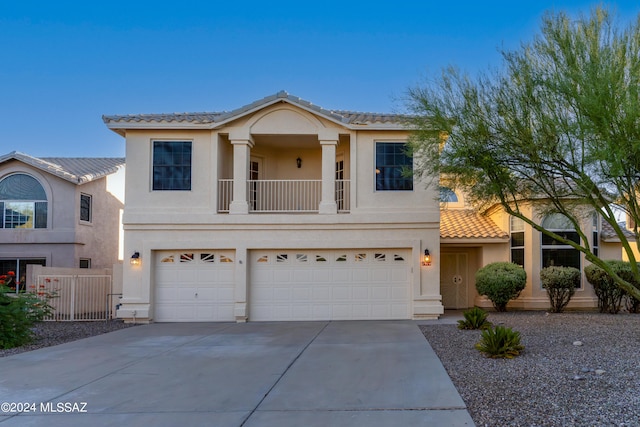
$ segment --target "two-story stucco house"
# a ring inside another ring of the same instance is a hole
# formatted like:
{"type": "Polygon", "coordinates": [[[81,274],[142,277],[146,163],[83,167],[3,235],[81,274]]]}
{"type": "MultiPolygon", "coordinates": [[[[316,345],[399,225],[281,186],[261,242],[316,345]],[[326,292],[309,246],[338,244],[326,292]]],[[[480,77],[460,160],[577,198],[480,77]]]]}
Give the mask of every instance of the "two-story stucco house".
{"type": "Polygon", "coordinates": [[[50,267],[83,268],[110,268],[121,259],[121,213],[124,207],[124,192],[125,158],[36,158],[16,151],[0,157],[0,275],[14,271],[21,287],[27,286],[27,266],[35,264],[50,267]]]}
{"type": "Polygon", "coordinates": [[[106,126],[126,138],[126,204],[123,220],[125,231],[125,262],[122,299],[118,317],[143,321],[235,321],[435,318],[443,312],[439,282],[439,207],[437,190],[404,173],[414,165],[404,150],[408,135],[402,116],[326,110],[283,91],[229,112],[104,116],[106,126]],[[424,258],[426,250],[432,258],[427,262],[424,258]]]}

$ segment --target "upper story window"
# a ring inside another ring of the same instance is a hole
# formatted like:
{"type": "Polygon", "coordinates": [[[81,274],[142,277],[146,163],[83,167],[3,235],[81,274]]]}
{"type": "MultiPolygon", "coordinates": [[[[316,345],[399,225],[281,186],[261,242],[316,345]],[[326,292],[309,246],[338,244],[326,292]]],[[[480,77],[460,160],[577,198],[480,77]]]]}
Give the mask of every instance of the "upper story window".
{"type": "Polygon", "coordinates": [[[409,191],[413,190],[413,178],[411,175],[413,168],[413,161],[411,156],[407,154],[407,147],[405,143],[385,142],[376,142],[376,191],[409,191]]]}
{"type": "MultiPolygon", "coordinates": [[[[581,270],[580,252],[572,247],[543,234],[541,235],[542,267],[555,266],[560,266],[573,267],[581,270]]],[[[542,222],[542,227],[559,235],[566,239],[580,244],[580,236],[571,222],[567,217],[559,213],[554,213],[546,216],[542,222]]]]}
{"type": "Polygon", "coordinates": [[[192,156],[192,143],[188,141],[153,141],[153,178],[152,190],[191,190],[192,156]]]}
{"type": "Polygon", "coordinates": [[[525,231],[525,224],[522,219],[512,216],[510,219],[510,240],[511,262],[524,267],[525,236],[524,229],[525,231]]]}
{"type": "Polygon", "coordinates": [[[14,174],[0,180],[0,228],[10,229],[19,228],[27,229],[47,227],[47,216],[48,204],[46,194],[43,187],[36,179],[29,175],[23,174],[14,174]]]}
{"type": "Polygon", "coordinates": [[[80,221],[91,222],[92,220],[92,196],[87,194],[81,194],[80,199],[80,221]]]}

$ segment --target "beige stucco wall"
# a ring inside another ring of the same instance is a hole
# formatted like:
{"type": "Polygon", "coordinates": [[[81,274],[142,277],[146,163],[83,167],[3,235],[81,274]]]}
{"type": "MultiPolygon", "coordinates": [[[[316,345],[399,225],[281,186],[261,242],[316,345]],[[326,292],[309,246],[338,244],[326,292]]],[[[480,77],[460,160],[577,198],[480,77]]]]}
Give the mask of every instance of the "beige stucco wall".
{"type": "Polygon", "coordinates": [[[82,194],[92,195],[92,217],[90,222],[81,221],[79,217],[79,208],[76,209],[75,213],[78,241],[85,243],[79,246],[76,254],[78,258],[91,258],[91,268],[110,268],[116,263],[123,260],[121,248],[123,243],[120,231],[122,227],[121,220],[121,213],[124,208],[124,184],[125,168],[123,167],[113,175],[78,186],[76,186],[75,201],[76,206],[80,207],[80,198],[82,194]]]}

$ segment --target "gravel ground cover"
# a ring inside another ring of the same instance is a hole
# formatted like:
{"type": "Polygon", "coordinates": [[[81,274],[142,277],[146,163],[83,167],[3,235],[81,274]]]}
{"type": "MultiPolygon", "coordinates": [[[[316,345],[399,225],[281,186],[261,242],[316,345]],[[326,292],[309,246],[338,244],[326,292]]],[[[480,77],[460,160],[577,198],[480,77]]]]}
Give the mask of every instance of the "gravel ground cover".
{"type": "Polygon", "coordinates": [[[35,337],[32,343],[23,346],[10,349],[0,349],[0,357],[8,356],[45,347],[56,345],[109,332],[136,325],[132,324],[127,324],[118,320],[110,320],[108,321],[82,322],[40,322],[35,325],[33,329],[35,337]]]}
{"type": "Polygon", "coordinates": [[[505,313],[490,313],[489,320],[495,325],[507,326],[521,333],[521,341],[525,348],[521,355],[513,359],[491,359],[484,356],[473,347],[480,338],[481,331],[458,330],[457,325],[436,324],[421,326],[422,332],[439,357],[466,404],[477,426],[640,426],[640,314],[567,313],[555,314],[540,312],[509,312],[505,313]]]}

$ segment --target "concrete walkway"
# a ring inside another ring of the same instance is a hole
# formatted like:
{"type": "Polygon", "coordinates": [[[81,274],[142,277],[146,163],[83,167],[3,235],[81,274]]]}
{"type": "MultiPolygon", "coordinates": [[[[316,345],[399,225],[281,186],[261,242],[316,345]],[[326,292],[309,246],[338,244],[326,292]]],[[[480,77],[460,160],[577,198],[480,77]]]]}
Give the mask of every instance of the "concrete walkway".
{"type": "Polygon", "coordinates": [[[0,401],[14,404],[12,408],[3,403],[0,426],[172,426],[266,427],[311,426],[474,426],[460,397],[435,354],[413,321],[369,321],[365,322],[320,322],[155,324],[133,327],[104,335],[0,359],[0,401]],[[30,412],[8,413],[7,409],[20,409],[30,412]]]}

